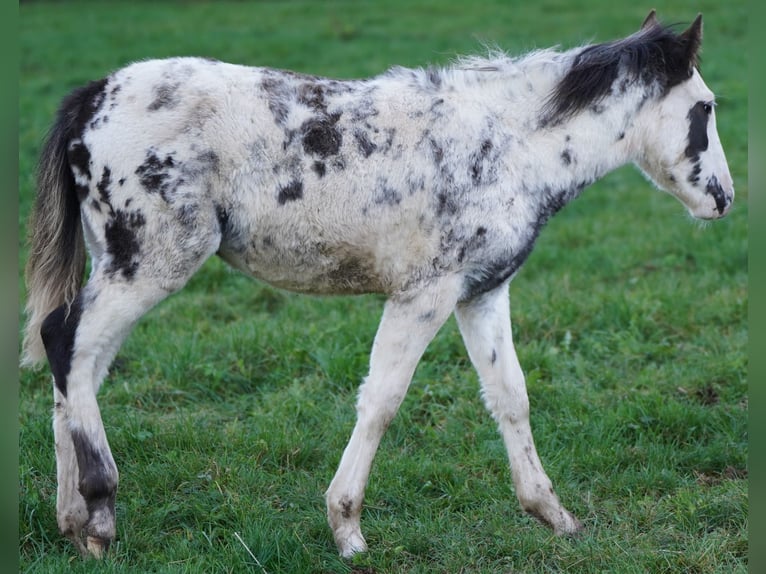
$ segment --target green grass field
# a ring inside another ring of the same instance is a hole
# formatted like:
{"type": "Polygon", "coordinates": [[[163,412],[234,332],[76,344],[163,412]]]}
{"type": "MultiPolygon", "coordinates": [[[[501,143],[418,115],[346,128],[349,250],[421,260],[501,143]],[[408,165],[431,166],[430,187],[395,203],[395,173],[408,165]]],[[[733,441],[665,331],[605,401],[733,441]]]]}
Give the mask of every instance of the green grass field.
{"type": "MultiPolygon", "coordinates": [[[[183,291],[147,314],[123,347],[98,398],[120,476],[117,540],[105,562],[82,561],[56,528],[51,379],[47,369],[22,372],[20,396],[19,553],[23,572],[354,572],[358,574],[413,572],[733,573],[747,570],[747,84],[745,2],[670,1],[658,7],[663,21],[689,23],[700,10],[705,16],[702,74],[719,97],[718,126],[738,191],[734,209],[727,219],[706,226],[690,220],[677,200],[656,191],[631,167],[619,170],[595,185],[550,222],[510,291],[517,349],[526,372],[537,448],[563,503],[588,527],[580,539],[557,538],[518,508],[502,441],[479,398],[478,383],[452,319],[429,347],[402,408],[383,441],[370,480],[361,524],[372,551],[349,562],[338,558],[325,518],[323,496],[353,425],[355,396],[382,307],[379,296],[319,299],[279,292],[230,271],[219,260],[210,260],[183,291]]],[[[25,3],[20,5],[19,169],[20,219],[23,230],[33,197],[35,159],[60,99],[72,88],[137,59],[191,54],[346,78],[374,75],[393,65],[415,66],[448,62],[454,55],[479,52],[485,43],[516,53],[556,44],[566,47],[624,36],[636,30],[652,5],[625,1],[460,2],[453,0],[339,1],[25,3]]],[[[26,250],[20,238],[20,285],[26,250]]]]}

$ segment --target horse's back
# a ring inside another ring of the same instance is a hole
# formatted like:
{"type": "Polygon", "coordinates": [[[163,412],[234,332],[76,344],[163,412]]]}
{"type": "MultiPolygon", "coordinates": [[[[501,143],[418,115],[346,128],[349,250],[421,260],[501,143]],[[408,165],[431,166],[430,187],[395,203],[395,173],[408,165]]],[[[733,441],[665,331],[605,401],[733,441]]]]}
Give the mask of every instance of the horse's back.
{"type": "Polygon", "coordinates": [[[390,292],[400,289],[433,260],[439,248],[439,229],[427,217],[429,201],[423,171],[391,169],[412,163],[414,138],[403,138],[393,127],[383,128],[369,91],[362,82],[341,82],[264,68],[252,68],[193,58],[137,62],[111,75],[93,106],[81,139],[89,154],[90,192],[83,210],[92,252],[119,253],[112,230],[116,224],[134,253],[122,257],[124,265],[149,267],[161,275],[165,260],[188,260],[170,251],[217,252],[235,267],[278,286],[299,291],[322,293],[390,292]]]}

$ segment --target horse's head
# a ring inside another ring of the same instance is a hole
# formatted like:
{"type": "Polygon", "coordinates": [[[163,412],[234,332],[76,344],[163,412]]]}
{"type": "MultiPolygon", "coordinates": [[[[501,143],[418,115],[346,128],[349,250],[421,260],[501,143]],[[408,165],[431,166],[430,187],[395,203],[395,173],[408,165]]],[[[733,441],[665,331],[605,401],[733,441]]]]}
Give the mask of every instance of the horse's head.
{"type": "MultiPolygon", "coordinates": [[[[694,217],[704,219],[716,219],[726,215],[732,203],[734,195],[733,183],[716,127],[714,95],[704,82],[697,67],[697,56],[702,36],[702,18],[700,14],[684,33],[674,35],[675,41],[663,50],[668,81],[664,88],[663,95],[652,104],[643,106],[636,121],[640,142],[640,157],[635,161],[645,174],[662,189],[670,193],[680,200],[694,217]]],[[[653,11],[645,21],[642,32],[658,25],[653,11]]]]}

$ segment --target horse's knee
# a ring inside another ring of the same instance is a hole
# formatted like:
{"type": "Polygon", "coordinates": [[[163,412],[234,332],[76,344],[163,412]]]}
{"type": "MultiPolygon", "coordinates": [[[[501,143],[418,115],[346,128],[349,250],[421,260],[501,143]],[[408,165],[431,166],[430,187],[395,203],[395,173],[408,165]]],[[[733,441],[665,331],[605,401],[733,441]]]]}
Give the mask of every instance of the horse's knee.
{"type": "Polygon", "coordinates": [[[67,378],[70,372],[74,349],[76,331],[80,321],[82,311],[81,296],[78,295],[69,307],[65,305],[60,306],[50,313],[42,323],[40,333],[44,345],[56,386],[63,396],[67,396],[67,378]]]}

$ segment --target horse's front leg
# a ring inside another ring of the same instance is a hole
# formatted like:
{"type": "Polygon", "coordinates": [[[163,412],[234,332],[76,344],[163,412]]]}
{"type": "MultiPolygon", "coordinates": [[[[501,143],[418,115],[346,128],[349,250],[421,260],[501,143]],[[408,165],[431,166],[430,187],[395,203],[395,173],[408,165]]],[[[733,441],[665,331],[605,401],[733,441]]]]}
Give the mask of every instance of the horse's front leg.
{"type": "Polygon", "coordinates": [[[552,528],[556,534],[574,533],[582,528],[580,522],[562,506],[543,467],[535,448],[529,420],[529,404],[524,377],[512,341],[508,292],[507,284],[468,303],[458,305],[456,312],[459,327],[471,359],[480,377],[486,406],[498,424],[508,453],[516,494],[523,509],[552,528]]]}
{"type": "Polygon", "coordinates": [[[436,282],[417,291],[392,298],[387,301],[372,349],[369,374],[359,391],[357,406],[357,421],[336,473],[326,493],[328,520],[341,556],[348,557],[367,548],[360,526],[360,517],[364,493],[373,459],[382,437],[402,402],[417,364],[426,347],[454,308],[460,285],[457,279],[451,278],[436,282]]]}

